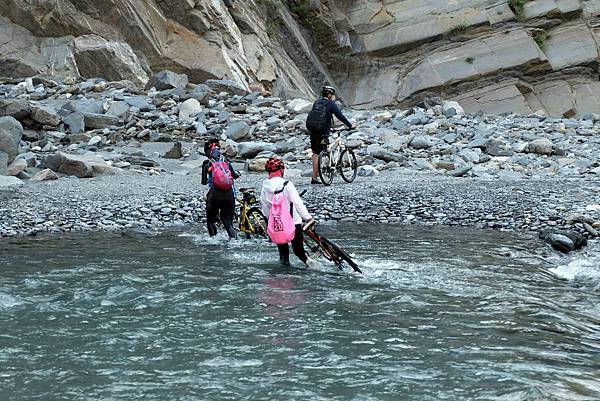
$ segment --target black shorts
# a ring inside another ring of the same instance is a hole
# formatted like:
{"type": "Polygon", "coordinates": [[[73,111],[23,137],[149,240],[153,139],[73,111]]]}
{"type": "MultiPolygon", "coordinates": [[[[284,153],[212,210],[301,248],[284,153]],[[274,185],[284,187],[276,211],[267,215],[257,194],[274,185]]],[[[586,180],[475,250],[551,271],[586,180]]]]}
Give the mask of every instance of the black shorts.
{"type": "Polygon", "coordinates": [[[311,149],[313,153],[318,155],[319,154],[324,150],[325,150],[328,144],[328,134],[319,133],[315,133],[311,132],[310,135],[310,139],[311,149]]]}

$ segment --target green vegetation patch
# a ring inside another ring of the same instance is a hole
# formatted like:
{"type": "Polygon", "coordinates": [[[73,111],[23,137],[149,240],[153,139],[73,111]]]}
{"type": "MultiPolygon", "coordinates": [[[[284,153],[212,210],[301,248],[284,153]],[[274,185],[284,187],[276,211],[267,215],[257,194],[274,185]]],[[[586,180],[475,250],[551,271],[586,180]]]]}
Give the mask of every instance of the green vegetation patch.
{"type": "Polygon", "coordinates": [[[524,4],[530,0],[509,0],[508,3],[509,6],[515,15],[516,15],[517,19],[522,20],[524,16],[524,4]]]}

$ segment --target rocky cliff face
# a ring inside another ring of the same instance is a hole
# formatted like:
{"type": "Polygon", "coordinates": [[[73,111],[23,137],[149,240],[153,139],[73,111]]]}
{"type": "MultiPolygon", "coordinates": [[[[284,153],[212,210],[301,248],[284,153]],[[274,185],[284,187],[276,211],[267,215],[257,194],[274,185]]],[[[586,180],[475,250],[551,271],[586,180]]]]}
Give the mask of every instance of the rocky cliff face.
{"type": "Polygon", "coordinates": [[[322,83],[329,82],[338,86],[345,101],[356,108],[403,107],[418,103],[427,97],[438,96],[460,100],[467,112],[501,113],[508,111],[527,113],[542,110],[553,116],[571,116],[600,110],[598,55],[600,0],[247,0],[243,1],[229,0],[5,0],[0,3],[0,76],[24,77],[38,74],[62,77],[84,77],[101,76],[110,80],[126,79],[143,86],[151,72],[166,69],[188,74],[191,82],[198,83],[211,78],[235,80],[246,89],[266,89],[281,97],[312,96],[322,83]]]}

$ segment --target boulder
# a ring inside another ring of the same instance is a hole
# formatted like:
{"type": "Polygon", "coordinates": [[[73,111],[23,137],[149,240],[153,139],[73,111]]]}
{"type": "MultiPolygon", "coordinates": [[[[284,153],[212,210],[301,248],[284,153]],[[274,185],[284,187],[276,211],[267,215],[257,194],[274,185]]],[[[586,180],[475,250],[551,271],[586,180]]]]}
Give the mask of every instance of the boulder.
{"type": "Polygon", "coordinates": [[[445,117],[449,118],[453,117],[457,115],[461,116],[465,114],[464,110],[460,104],[458,102],[454,101],[444,101],[442,107],[442,113],[443,113],[445,117]]]}
{"type": "Polygon", "coordinates": [[[202,107],[199,101],[193,98],[191,98],[180,104],[179,109],[179,117],[183,119],[189,120],[193,120],[195,118],[190,116],[195,116],[202,111],[202,107]]]}
{"type": "Polygon", "coordinates": [[[63,121],[68,128],[71,134],[79,134],[85,131],[85,123],[84,114],[80,112],[75,112],[67,115],[68,116],[63,117],[63,121]]]}
{"type": "Polygon", "coordinates": [[[83,35],[74,39],[74,54],[78,69],[81,75],[89,78],[102,77],[110,81],[128,80],[141,88],[148,80],[148,76],[141,66],[142,64],[132,49],[129,44],[123,42],[109,41],[97,35],[83,35]]]}
{"type": "Polygon", "coordinates": [[[379,145],[373,144],[367,147],[367,153],[374,158],[382,160],[388,162],[393,161],[403,163],[406,161],[406,157],[401,154],[392,152],[386,149],[379,145]]]}
{"type": "Polygon", "coordinates": [[[14,190],[14,189],[23,185],[23,182],[19,179],[15,177],[11,176],[6,176],[0,175],[0,191],[5,190],[14,190]]]}
{"type": "Polygon", "coordinates": [[[32,119],[40,124],[54,127],[61,123],[61,118],[58,113],[54,110],[48,107],[42,106],[33,106],[31,115],[32,119]]]}
{"type": "Polygon", "coordinates": [[[210,89],[217,93],[226,92],[232,95],[237,95],[244,96],[250,93],[248,90],[243,87],[238,83],[234,81],[228,80],[224,80],[209,79],[205,83],[210,89]]]}
{"type": "Polygon", "coordinates": [[[8,156],[5,152],[0,150],[0,175],[9,175],[8,172],[8,156]]]}
{"type": "Polygon", "coordinates": [[[566,253],[579,249],[587,245],[587,239],[578,232],[569,230],[569,231],[553,229],[545,229],[540,232],[539,237],[549,244],[555,249],[561,252],[566,253]]]}
{"type": "Polygon", "coordinates": [[[262,152],[276,152],[276,147],[274,144],[266,142],[241,142],[237,144],[237,149],[240,157],[244,158],[249,159],[253,158],[262,152]]]}
{"type": "Polygon", "coordinates": [[[117,118],[121,121],[125,121],[128,119],[130,111],[130,107],[128,103],[124,101],[110,101],[109,104],[108,110],[106,111],[106,115],[112,116],[117,118]]]}
{"type": "Polygon", "coordinates": [[[189,96],[194,99],[195,99],[204,105],[208,105],[212,93],[213,93],[209,86],[205,84],[198,84],[192,91],[189,96]]]}
{"type": "Polygon", "coordinates": [[[84,123],[86,128],[96,129],[100,129],[120,126],[124,124],[118,117],[102,114],[84,113],[84,123]]]}
{"type": "Polygon", "coordinates": [[[13,162],[8,165],[7,170],[8,175],[13,176],[17,176],[27,168],[27,163],[25,160],[17,158],[13,162]]]}
{"type": "Polygon", "coordinates": [[[416,136],[410,141],[410,146],[414,148],[415,149],[428,149],[432,147],[433,146],[433,142],[431,138],[427,136],[416,136]]]}
{"type": "Polygon", "coordinates": [[[145,89],[149,89],[153,87],[160,91],[162,90],[175,89],[184,89],[188,83],[188,78],[186,74],[178,74],[174,72],[168,70],[164,70],[151,77],[145,85],[145,89]]]}
{"type": "Polygon", "coordinates": [[[0,117],[9,116],[21,121],[26,118],[30,116],[31,108],[28,100],[24,99],[0,99],[0,117]]]}
{"type": "Polygon", "coordinates": [[[183,156],[182,147],[182,143],[178,141],[174,143],[173,142],[173,146],[161,156],[162,158],[175,159],[179,159],[183,156]]]}
{"type": "Polygon", "coordinates": [[[58,153],[47,156],[44,161],[45,166],[53,170],[53,171],[75,176],[81,178],[85,178],[108,174],[114,174],[117,170],[108,165],[101,157],[93,155],[75,155],[62,152],[56,152],[58,153]]]}
{"type": "Polygon", "coordinates": [[[19,146],[23,133],[23,128],[19,121],[18,121],[13,117],[0,117],[0,151],[5,152],[8,156],[8,162],[12,161],[17,155],[19,151],[19,146]]]}
{"type": "Polygon", "coordinates": [[[38,172],[31,177],[31,181],[41,181],[54,180],[58,179],[58,175],[53,171],[50,169],[46,168],[38,172]]]}
{"type": "Polygon", "coordinates": [[[532,141],[528,143],[527,149],[528,153],[533,153],[543,155],[552,155],[554,150],[554,146],[553,142],[549,139],[545,138],[540,138],[532,141]]]}
{"type": "Polygon", "coordinates": [[[288,111],[294,114],[299,114],[308,113],[312,109],[313,103],[305,99],[297,98],[298,99],[293,99],[289,101],[285,107],[288,111]]]}
{"type": "Polygon", "coordinates": [[[357,172],[358,176],[369,177],[374,176],[380,174],[380,172],[374,167],[370,165],[363,165],[358,167],[357,172]]]}
{"type": "Polygon", "coordinates": [[[265,164],[267,160],[266,158],[261,158],[257,159],[250,159],[246,160],[245,167],[246,171],[251,172],[265,173],[265,164]]]}
{"type": "Polygon", "coordinates": [[[250,128],[248,124],[242,121],[238,121],[233,123],[229,125],[225,133],[228,138],[233,140],[238,141],[244,138],[249,134],[250,128]]]}
{"type": "Polygon", "coordinates": [[[94,135],[88,142],[87,145],[89,147],[93,147],[103,143],[103,139],[101,136],[97,135],[94,135]]]}

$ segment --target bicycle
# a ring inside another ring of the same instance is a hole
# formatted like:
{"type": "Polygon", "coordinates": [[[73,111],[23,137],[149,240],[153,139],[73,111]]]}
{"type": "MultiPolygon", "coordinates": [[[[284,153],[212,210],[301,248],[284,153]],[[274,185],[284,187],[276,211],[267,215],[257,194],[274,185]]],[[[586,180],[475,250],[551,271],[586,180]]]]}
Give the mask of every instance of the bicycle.
{"type": "Polygon", "coordinates": [[[355,272],[362,273],[362,272],[358,266],[344,250],[327,238],[320,235],[315,231],[315,221],[313,219],[303,227],[304,234],[304,244],[312,253],[312,257],[314,258],[321,255],[333,263],[342,271],[344,266],[347,263],[355,272]]]}
{"type": "MultiPolygon", "coordinates": [[[[349,183],[353,182],[357,174],[357,162],[356,157],[352,149],[346,147],[341,134],[338,133],[333,142],[328,145],[326,150],[324,150],[319,154],[318,161],[318,170],[321,181],[326,186],[331,185],[336,171],[338,171],[345,182],[349,183]]],[[[337,133],[337,131],[332,131],[332,133],[337,133]]]]}
{"type": "Polygon", "coordinates": [[[245,233],[248,239],[253,235],[268,238],[267,225],[267,220],[259,207],[251,205],[256,205],[259,203],[252,188],[241,188],[240,192],[242,195],[241,199],[236,198],[236,201],[239,205],[239,211],[237,215],[239,219],[238,225],[239,231],[245,233]]]}

